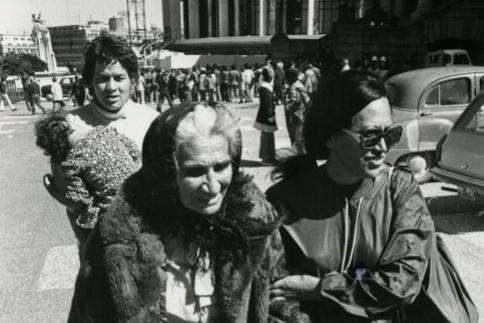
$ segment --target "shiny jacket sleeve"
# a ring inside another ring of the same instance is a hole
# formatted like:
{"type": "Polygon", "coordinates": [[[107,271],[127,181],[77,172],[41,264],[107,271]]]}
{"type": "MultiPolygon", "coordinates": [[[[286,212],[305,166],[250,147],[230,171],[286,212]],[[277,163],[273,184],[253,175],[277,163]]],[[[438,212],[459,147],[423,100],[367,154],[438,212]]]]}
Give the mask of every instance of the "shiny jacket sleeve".
{"type": "Polygon", "coordinates": [[[401,171],[396,171],[392,178],[389,188],[393,210],[391,230],[386,246],[378,261],[376,268],[371,270],[366,268],[354,268],[344,273],[332,272],[325,275],[321,280],[321,295],[323,299],[327,299],[337,303],[350,313],[362,316],[367,315],[371,316],[389,312],[399,307],[409,304],[414,301],[420,291],[423,279],[428,266],[432,246],[435,242],[435,230],[423,196],[413,176],[407,172],[401,171]]]}

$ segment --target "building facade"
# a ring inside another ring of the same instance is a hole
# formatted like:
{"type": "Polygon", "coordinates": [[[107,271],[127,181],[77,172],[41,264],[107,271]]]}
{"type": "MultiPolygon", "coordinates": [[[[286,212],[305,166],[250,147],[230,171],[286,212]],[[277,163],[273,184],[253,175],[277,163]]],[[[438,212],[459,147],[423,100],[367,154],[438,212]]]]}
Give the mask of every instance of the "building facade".
{"type": "Polygon", "coordinates": [[[382,58],[395,67],[410,62],[415,68],[423,66],[426,52],[435,49],[454,47],[467,49],[475,63],[483,65],[484,13],[484,2],[476,0],[275,0],[164,0],[163,5],[163,17],[166,49],[180,51],[190,54],[266,54],[276,58],[282,58],[320,60],[328,62],[338,58],[348,57],[352,63],[359,62],[375,57],[382,58]]]}
{"type": "Polygon", "coordinates": [[[52,47],[56,57],[58,66],[70,66],[74,68],[78,71],[82,70],[84,63],[84,59],[83,55],[86,44],[91,41],[96,37],[100,35],[101,31],[108,28],[108,24],[97,21],[91,21],[84,25],[77,24],[75,25],[71,25],[48,27],[51,37],[52,47]]]}
{"type": "Polygon", "coordinates": [[[34,56],[37,56],[37,50],[33,41],[32,37],[25,34],[8,34],[0,34],[0,56],[6,55],[7,53],[26,54],[34,56]]]}

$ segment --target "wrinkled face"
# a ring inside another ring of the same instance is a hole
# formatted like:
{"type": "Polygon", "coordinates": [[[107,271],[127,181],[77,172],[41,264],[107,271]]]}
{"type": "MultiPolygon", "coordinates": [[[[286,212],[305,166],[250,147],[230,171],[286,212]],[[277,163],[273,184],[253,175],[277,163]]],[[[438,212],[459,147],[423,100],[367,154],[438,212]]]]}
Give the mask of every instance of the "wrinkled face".
{"type": "MultiPolygon", "coordinates": [[[[367,150],[360,147],[360,140],[357,135],[349,133],[341,132],[330,140],[329,148],[331,149],[330,157],[335,164],[339,164],[346,173],[357,180],[365,178],[373,178],[382,170],[386,154],[389,150],[383,138],[379,141],[377,145],[371,149],[367,150]]],[[[386,130],[393,125],[391,110],[388,99],[384,97],[370,103],[353,118],[353,125],[350,131],[356,134],[364,135],[375,130],[386,130]]]]}
{"type": "Polygon", "coordinates": [[[96,102],[103,109],[107,111],[116,112],[120,110],[125,105],[129,98],[130,83],[130,79],[127,71],[117,60],[106,65],[98,62],[96,62],[92,84],[95,94],[96,102]]]}
{"type": "Polygon", "coordinates": [[[190,141],[179,148],[178,152],[176,182],[178,189],[180,199],[184,206],[202,215],[208,215],[216,213],[220,208],[232,179],[233,170],[229,153],[229,148],[227,140],[220,136],[212,136],[207,138],[197,138],[190,141]]]}

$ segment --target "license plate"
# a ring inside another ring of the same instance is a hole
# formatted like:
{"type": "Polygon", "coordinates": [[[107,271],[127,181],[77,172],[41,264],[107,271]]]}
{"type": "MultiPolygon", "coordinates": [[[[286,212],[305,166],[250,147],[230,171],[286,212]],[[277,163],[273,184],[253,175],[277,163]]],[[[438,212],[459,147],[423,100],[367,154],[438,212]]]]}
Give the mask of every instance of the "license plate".
{"type": "Polygon", "coordinates": [[[468,186],[462,185],[458,185],[457,191],[458,195],[468,198],[472,200],[475,200],[477,195],[477,191],[473,188],[468,186]]]}

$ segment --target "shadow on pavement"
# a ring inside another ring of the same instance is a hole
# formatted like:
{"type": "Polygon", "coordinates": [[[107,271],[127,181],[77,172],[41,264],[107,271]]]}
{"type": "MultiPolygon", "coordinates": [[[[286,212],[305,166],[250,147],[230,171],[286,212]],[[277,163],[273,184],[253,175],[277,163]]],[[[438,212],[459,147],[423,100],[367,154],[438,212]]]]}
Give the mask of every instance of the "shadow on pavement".
{"type": "Polygon", "coordinates": [[[453,195],[455,196],[443,196],[426,198],[427,203],[437,231],[449,234],[456,234],[466,232],[476,232],[480,231],[484,232],[484,198],[479,198],[475,200],[471,200],[466,198],[453,195]]]}

